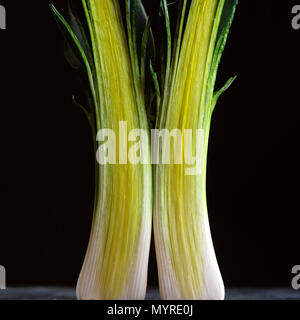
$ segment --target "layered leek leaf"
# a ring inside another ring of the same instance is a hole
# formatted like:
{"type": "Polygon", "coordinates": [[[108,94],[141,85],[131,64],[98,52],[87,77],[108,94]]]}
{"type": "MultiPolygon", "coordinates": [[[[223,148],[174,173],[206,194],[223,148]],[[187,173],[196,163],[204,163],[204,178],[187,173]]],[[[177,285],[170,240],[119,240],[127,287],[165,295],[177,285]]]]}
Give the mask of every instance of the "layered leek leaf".
{"type": "Polygon", "coordinates": [[[167,1],[163,0],[161,6],[164,14],[167,31],[168,44],[167,49],[160,91],[161,98],[157,104],[158,114],[156,123],[158,129],[168,129],[171,133],[179,129],[181,133],[190,130],[190,136],[183,135],[183,142],[179,149],[175,142],[171,144],[170,155],[176,154],[170,164],[157,164],[155,171],[155,199],[154,222],[155,245],[157,256],[161,297],[165,299],[224,299],[224,286],[217,262],[211,237],[207,210],[206,195],[206,166],[210,126],[212,113],[220,94],[228,88],[235,78],[231,78],[221,90],[215,93],[214,89],[217,71],[235,10],[237,1],[229,0],[185,0],[179,1],[178,10],[178,21],[173,42],[168,11],[167,1]],[[183,162],[178,165],[175,159],[180,148],[184,150],[190,150],[198,160],[197,164],[183,162]]]}
{"type": "MultiPolygon", "coordinates": [[[[140,56],[145,50],[150,29],[145,20],[144,46],[138,51],[136,25],[136,12],[145,13],[140,1],[125,1],[126,9],[126,18],[124,22],[118,0],[82,0],[81,9],[84,13],[84,21],[71,9],[71,24],[67,22],[52,5],[51,8],[68,41],[72,54],[72,61],[82,69],[89,84],[89,90],[92,106],[84,109],[92,126],[95,141],[97,132],[102,129],[111,130],[116,136],[116,156],[117,160],[124,153],[128,152],[129,146],[123,143],[123,137],[119,137],[120,123],[126,123],[127,132],[136,129],[142,129],[149,132],[145,96],[145,56],[140,56]]],[[[148,164],[133,164],[128,161],[96,165],[96,190],[93,220],[88,248],[77,286],[77,295],[79,299],[143,299],[145,295],[152,220],[152,174],[150,160],[150,143],[146,141],[143,151],[148,164]]],[[[95,153],[104,143],[99,137],[95,143],[95,153]]]]}

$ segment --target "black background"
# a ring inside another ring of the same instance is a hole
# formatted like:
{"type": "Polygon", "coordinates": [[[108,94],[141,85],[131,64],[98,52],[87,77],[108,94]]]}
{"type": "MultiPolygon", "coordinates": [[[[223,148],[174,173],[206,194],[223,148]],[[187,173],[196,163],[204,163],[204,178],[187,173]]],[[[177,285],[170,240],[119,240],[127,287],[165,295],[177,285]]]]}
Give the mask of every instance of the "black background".
{"type": "MultiPolygon", "coordinates": [[[[291,28],[291,9],[298,1],[240,0],[218,76],[217,87],[221,86],[230,76],[238,75],[238,79],[220,100],[213,117],[209,152],[207,193],[211,227],[217,256],[226,286],[290,286],[292,266],[300,263],[299,249],[300,214],[298,208],[298,166],[299,116],[300,32],[291,28]]],[[[80,93],[79,83],[63,56],[63,39],[50,13],[48,6],[49,1],[0,1],[7,9],[7,30],[0,30],[0,106],[1,110],[0,225],[0,264],[7,268],[7,285],[75,285],[83,260],[88,240],[92,213],[93,191],[93,159],[92,138],[86,118],[72,103],[71,97],[80,93]]],[[[154,249],[152,245],[149,272],[149,284],[155,285],[157,280],[154,249]]],[[[144,1],[150,13],[155,14],[157,7],[154,0],[144,1]]],[[[58,8],[64,12],[66,1],[54,1],[58,8]]]]}

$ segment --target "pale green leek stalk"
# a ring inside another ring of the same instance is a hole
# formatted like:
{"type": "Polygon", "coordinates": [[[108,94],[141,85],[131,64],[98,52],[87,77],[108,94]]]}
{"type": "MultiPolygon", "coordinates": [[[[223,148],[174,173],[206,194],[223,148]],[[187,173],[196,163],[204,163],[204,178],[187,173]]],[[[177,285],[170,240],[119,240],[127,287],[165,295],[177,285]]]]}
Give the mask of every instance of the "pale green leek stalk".
{"type": "MultiPolygon", "coordinates": [[[[145,56],[138,58],[135,24],[136,1],[125,0],[127,21],[124,25],[118,0],[82,0],[83,7],[88,27],[88,34],[84,34],[83,25],[77,22],[80,38],[53,6],[52,9],[61,27],[71,39],[71,44],[84,67],[87,74],[93,101],[93,111],[85,111],[92,125],[94,134],[101,129],[110,129],[116,134],[116,164],[97,165],[96,172],[96,191],[94,213],[90,237],[87,251],[77,285],[77,299],[144,299],[146,291],[148,260],[151,235],[152,213],[152,176],[149,141],[141,149],[146,164],[119,163],[120,146],[124,149],[123,141],[126,137],[119,138],[119,126],[121,121],[127,121],[127,132],[136,129],[143,129],[149,132],[148,123],[145,107],[144,88],[145,70],[145,56]],[[86,40],[83,44],[79,38],[86,40]]],[[[100,141],[95,144],[96,150],[104,143],[100,141]]],[[[107,148],[115,148],[110,144],[107,148]]],[[[141,48],[144,53],[146,48],[141,48]]]]}
{"type": "MultiPolygon", "coordinates": [[[[192,0],[189,8],[187,21],[184,28],[184,17],[188,8],[186,0],[179,1],[179,22],[177,28],[177,36],[171,53],[171,34],[166,0],[162,0],[168,35],[168,46],[162,100],[158,107],[157,129],[180,129],[182,133],[187,129],[193,129],[193,138],[192,145],[193,155],[201,155],[201,175],[187,175],[186,170],[191,168],[188,164],[181,165],[173,163],[157,165],[155,175],[155,197],[154,226],[155,242],[158,265],[160,291],[162,299],[224,299],[224,286],[214,250],[209,224],[206,199],[206,167],[210,125],[212,113],[219,95],[230,85],[233,79],[228,82],[222,90],[214,94],[214,87],[218,66],[236,6],[236,1],[226,0],[192,0]],[[196,129],[201,130],[203,137],[199,152],[196,145],[196,129]]],[[[171,150],[171,156],[176,146],[172,145],[171,150]]]]}
{"type": "MultiPolygon", "coordinates": [[[[100,167],[98,185],[98,196],[96,200],[94,217],[88,249],[82,270],[77,285],[77,295],[79,299],[144,299],[146,290],[148,259],[151,233],[152,203],[152,174],[150,165],[128,164],[105,165],[100,167]]],[[[135,31],[131,24],[130,12],[135,2],[126,1],[129,38],[129,47],[127,41],[118,1],[114,0],[87,0],[85,6],[87,18],[90,25],[96,73],[96,83],[101,107],[97,111],[101,128],[110,128],[118,135],[120,121],[127,121],[128,131],[135,129],[144,129],[148,131],[148,125],[145,108],[144,94],[141,81],[139,64],[136,58],[135,43],[135,31]]],[[[150,159],[149,141],[145,147],[148,154],[146,158],[150,159]]]]}

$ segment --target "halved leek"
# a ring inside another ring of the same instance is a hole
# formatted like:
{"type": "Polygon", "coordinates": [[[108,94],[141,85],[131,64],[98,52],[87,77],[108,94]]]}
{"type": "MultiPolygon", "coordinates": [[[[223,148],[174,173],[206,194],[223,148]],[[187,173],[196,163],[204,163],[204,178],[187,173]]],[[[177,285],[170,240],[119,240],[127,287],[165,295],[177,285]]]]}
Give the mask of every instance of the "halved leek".
{"type": "MultiPolygon", "coordinates": [[[[144,157],[148,158],[148,164],[115,163],[97,166],[95,207],[90,239],[86,255],[77,286],[77,298],[82,299],[144,299],[146,290],[148,260],[151,234],[152,214],[152,176],[150,160],[150,142],[146,141],[144,157]]],[[[93,100],[93,109],[87,112],[95,131],[102,129],[111,129],[117,137],[116,146],[123,145],[119,138],[119,123],[126,120],[128,132],[134,129],[143,129],[149,131],[145,107],[144,86],[145,70],[141,67],[137,51],[135,24],[135,14],[137,6],[141,4],[134,1],[126,0],[126,8],[128,39],[126,35],[126,28],[123,22],[118,0],[82,0],[83,7],[88,27],[88,34],[83,31],[82,24],[78,23],[76,28],[71,28],[56,10],[52,8],[62,28],[66,29],[77,56],[83,63],[87,73],[93,100]],[[84,43],[78,39],[85,39],[84,43]]],[[[96,149],[101,145],[101,141],[96,143],[96,149]]],[[[117,148],[117,158],[119,158],[119,148],[117,148]]]]}
{"type": "MultiPolygon", "coordinates": [[[[179,1],[179,17],[176,40],[171,54],[170,27],[166,0],[162,2],[168,34],[168,46],[162,100],[158,107],[157,129],[180,129],[183,133],[187,128],[193,131],[191,144],[194,155],[200,156],[201,175],[188,175],[189,164],[177,164],[173,161],[170,165],[160,164],[156,167],[155,178],[155,196],[154,229],[161,297],[165,299],[224,299],[224,287],[215,254],[210,232],[206,200],[206,162],[211,118],[214,107],[219,96],[231,83],[233,79],[228,82],[222,90],[214,94],[214,87],[218,66],[236,7],[236,1],[226,0],[192,0],[189,8],[187,0],[179,1]],[[202,138],[201,146],[196,144],[196,130],[200,130],[202,138]],[[188,8],[187,21],[184,28],[184,19],[188,8]]],[[[171,150],[171,156],[175,147],[173,143],[171,150]]],[[[184,139],[184,144],[189,143],[184,139]]]]}

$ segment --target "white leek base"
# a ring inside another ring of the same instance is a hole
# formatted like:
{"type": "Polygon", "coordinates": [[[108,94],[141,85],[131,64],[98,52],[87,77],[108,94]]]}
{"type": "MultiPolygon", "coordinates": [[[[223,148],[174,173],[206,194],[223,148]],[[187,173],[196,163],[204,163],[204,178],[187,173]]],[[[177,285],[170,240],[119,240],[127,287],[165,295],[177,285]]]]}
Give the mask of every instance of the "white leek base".
{"type": "MultiPolygon", "coordinates": [[[[148,213],[143,216],[143,220],[141,226],[139,244],[131,267],[130,268],[126,282],[122,292],[119,292],[117,296],[110,296],[109,294],[101,295],[101,283],[99,283],[97,275],[101,270],[101,266],[97,265],[98,258],[100,254],[104,254],[101,251],[101,243],[99,242],[101,230],[99,227],[100,232],[95,232],[91,237],[87,253],[85,259],[78,281],[76,291],[78,301],[79,300],[144,300],[146,293],[147,284],[148,264],[151,236],[152,214],[148,207],[148,213]]],[[[95,224],[99,223],[101,226],[101,221],[96,221],[95,224]]],[[[116,265],[119,262],[115,261],[116,265]]]]}
{"type": "MultiPolygon", "coordinates": [[[[174,273],[171,266],[170,259],[168,256],[168,251],[164,249],[163,243],[164,243],[160,219],[160,212],[156,211],[154,222],[154,230],[156,249],[161,299],[166,300],[224,300],[225,296],[225,290],[223,281],[217,261],[213,245],[210,229],[207,213],[203,216],[201,225],[199,226],[199,230],[203,235],[203,241],[202,245],[203,251],[201,252],[203,263],[203,276],[204,282],[201,295],[195,293],[191,296],[183,296],[176,281],[174,273]]],[[[182,261],[182,268],[186,268],[187,273],[189,268],[185,264],[190,263],[187,261],[182,261]]]]}

